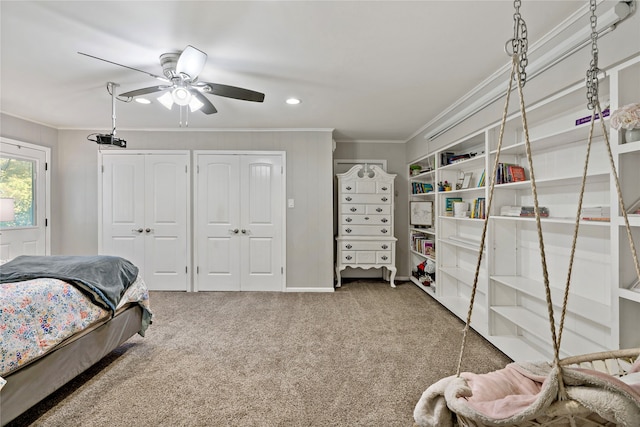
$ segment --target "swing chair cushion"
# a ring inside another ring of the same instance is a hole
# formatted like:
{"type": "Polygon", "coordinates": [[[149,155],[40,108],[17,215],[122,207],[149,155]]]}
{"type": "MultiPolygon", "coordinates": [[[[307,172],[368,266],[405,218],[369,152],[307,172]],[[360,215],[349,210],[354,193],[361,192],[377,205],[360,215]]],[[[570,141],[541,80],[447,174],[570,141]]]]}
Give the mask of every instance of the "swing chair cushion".
{"type": "MultiPolygon", "coordinates": [[[[558,379],[557,370],[547,363],[525,363],[510,363],[504,369],[486,374],[462,373],[460,377],[453,376],[442,379],[428,388],[423,394],[414,411],[414,419],[419,426],[454,426],[454,415],[472,421],[478,425],[498,426],[515,425],[543,416],[554,415],[557,410],[558,379]]],[[[563,368],[563,378],[569,399],[573,401],[563,407],[563,411],[569,410],[593,412],[602,418],[620,425],[633,425],[640,417],[640,382],[628,384],[612,376],[591,370],[576,368],[563,368]]]]}

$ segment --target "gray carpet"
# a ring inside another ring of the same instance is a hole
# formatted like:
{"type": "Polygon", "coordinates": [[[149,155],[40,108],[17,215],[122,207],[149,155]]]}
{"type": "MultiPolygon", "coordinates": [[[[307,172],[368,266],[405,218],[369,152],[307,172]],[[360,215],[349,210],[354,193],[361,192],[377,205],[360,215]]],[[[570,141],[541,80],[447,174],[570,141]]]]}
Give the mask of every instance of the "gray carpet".
{"type": "MultiPolygon", "coordinates": [[[[426,387],[441,378],[455,373],[463,323],[411,283],[402,283],[394,290],[381,281],[348,281],[334,293],[187,293],[151,292],[154,321],[145,338],[135,336],[88,371],[14,421],[11,425],[62,426],[330,426],[413,426],[413,407],[426,387]]],[[[462,369],[480,373],[502,368],[510,360],[476,334],[471,333],[462,369]]]]}

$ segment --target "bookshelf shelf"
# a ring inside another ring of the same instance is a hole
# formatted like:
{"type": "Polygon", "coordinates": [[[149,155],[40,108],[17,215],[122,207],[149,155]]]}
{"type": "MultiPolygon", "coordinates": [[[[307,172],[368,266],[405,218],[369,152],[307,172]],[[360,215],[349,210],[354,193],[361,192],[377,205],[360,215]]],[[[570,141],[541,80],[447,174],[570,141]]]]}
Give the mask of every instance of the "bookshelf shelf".
{"type": "MultiPolygon", "coordinates": [[[[478,292],[471,326],[511,358],[522,360],[548,360],[553,354],[548,323],[540,253],[535,217],[500,216],[501,208],[533,206],[531,179],[520,114],[516,112],[507,117],[499,163],[524,167],[525,180],[496,185],[490,215],[478,283],[478,292]]],[[[626,288],[637,279],[624,222],[621,214],[602,127],[598,121],[594,129],[583,202],[584,211],[604,213],[601,217],[609,220],[580,220],[579,235],[574,260],[562,352],[563,356],[623,348],[640,347],[640,335],[636,332],[640,321],[640,293],[626,288]]],[[[552,299],[557,322],[561,310],[589,134],[591,112],[586,107],[584,82],[580,81],[535,102],[526,108],[539,207],[547,207],[549,216],[541,219],[552,299]]],[[[479,249],[484,220],[453,215],[451,205],[458,200],[479,207],[489,201],[489,186],[496,158],[500,124],[498,119],[483,129],[444,144],[417,162],[436,166],[429,174],[429,182],[434,184],[435,193],[429,195],[434,207],[434,239],[438,248],[435,258],[437,291],[429,288],[428,293],[464,321],[466,317],[479,249]],[[435,184],[447,181],[452,184],[460,182],[461,177],[471,174],[471,187],[440,191],[435,184]],[[483,173],[485,177],[484,185],[477,187],[483,173]],[[464,158],[465,153],[474,153],[474,157],[464,158]],[[461,159],[451,165],[448,160],[461,159]]],[[[640,101],[640,52],[634,56],[610,67],[600,82],[600,100],[607,99],[612,111],[623,105],[640,101]]],[[[628,207],[640,200],[640,142],[623,143],[622,131],[610,131],[609,118],[604,119],[625,202],[628,207]]],[[[640,250],[640,215],[629,215],[629,221],[636,248],[640,250]]],[[[515,176],[517,169],[504,166],[499,173],[508,177],[515,176]]]]}

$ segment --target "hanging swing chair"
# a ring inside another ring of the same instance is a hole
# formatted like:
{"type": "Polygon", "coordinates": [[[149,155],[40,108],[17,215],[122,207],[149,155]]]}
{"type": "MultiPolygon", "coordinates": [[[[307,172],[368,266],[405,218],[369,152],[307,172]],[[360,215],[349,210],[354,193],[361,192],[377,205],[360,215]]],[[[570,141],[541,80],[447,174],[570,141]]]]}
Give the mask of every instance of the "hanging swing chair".
{"type": "Polygon", "coordinates": [[[414,419],[419,426],[447,427],[456,426],[640,426],[640,348],[595,353],[560,359],[559,355],[579,226],[595,120],[600,119],[621,212],[624,218],[629,243],[637,275],[640,279],[640,268],[629,222],[622,198],[618,177],[598,98],[598,80],[596,14],[596,0],[590,0],[592,38],[592,60],[587,75],[588,108],[593,110],[589,132],[586,156],[578,204],[560,322],[556,333],[554,313],[546,261],[534,171],[522,88],[525,82],[526,51],[527,47],[526,26],[519,12],[520,1],[515,0],[514,38],[510,40],[512,64],[493,171],[498,166],[512,85],[516,80],[528,163],[544,282],[548,316],[554,353],[554,362],[513,362],[503,369],[485,374],[478,374],[460,371],[474,303],[495,185],[495,176],[491,176],[489,193],[470,301],[456,373],[433,384],[423,393],[414,410],[414,419]]]}

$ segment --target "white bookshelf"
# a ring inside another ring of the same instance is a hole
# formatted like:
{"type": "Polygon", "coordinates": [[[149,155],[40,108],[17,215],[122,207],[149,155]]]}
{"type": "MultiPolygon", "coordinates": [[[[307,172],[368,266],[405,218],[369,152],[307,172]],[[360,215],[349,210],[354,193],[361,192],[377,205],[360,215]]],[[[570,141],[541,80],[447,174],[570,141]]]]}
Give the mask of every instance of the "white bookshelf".
{"type": "MultiPolygon", "coordinates": [[[[553,355],[536,222],[532,217],[500,216],[501,206],[534,206],[521,117],[516,112],[507,118],[499,162],[525,167],[526,180],[496,185],[488,224],[484,253],[478,276],[476,298],[471,326],[514,360],[549,360],[553,355]]],[[[580,220],[561,350],[561,356],[640,346],[640,335],[636,332],[640,321],[640,292],[629,289],[637,278],[618,201],[600,121],[595,126],[582,207],[604,206],[610,209],[610,220],[580,220]]],[[[584,83],[579,82],[527,107],[527,116],[539,206],[548,208],[549,214],[541,219],[554,316],[557,325],[560,319],[590,124],[576,124],[576,120],[592,114],[587,110],[584,83]]],[[[427,178],[435,189],[431,194],[410,196],[410,200],[422,199],[434,201],[435,224],[430,232],[436,243],[436,285],[428,287],[415,283],[461,319],[466,319],[485,219],[453,216],[446,211],[447,199],[458,198],[471,204],[477,198],[489,199],[489,178],[494,172],[486,174],[485,185],[477,186],[482,171],[492,171],[497,151],[500,122],[495,122],[476,132],[411,163],[433,165],[428,174],[410,177],[410,181],[427,178]],[[455,185],[466,172],[473,175],[470,188],[456,188],[455,185]],[[452,183],[450,192],[438,187],[438,182],[452,183]],[[449,165],[446,158],[457,159],[449,165]]],[[[640,101],[640,54],[608,69],[600,83],[600,100],[604,107],[610,103],[612,112],[620,106],[640,101]]],[[[604,118],[621,184],[622,195],[627,206],[640,198],[640,142],[624,143],[622,133],[609,128],[609,119],[604,118]]],[[[640,250],[640,215],[628,215],[637,251],[640,250]]],[[[420,258],[420,253],[411,255],[412,267],[420,258]]]]}

